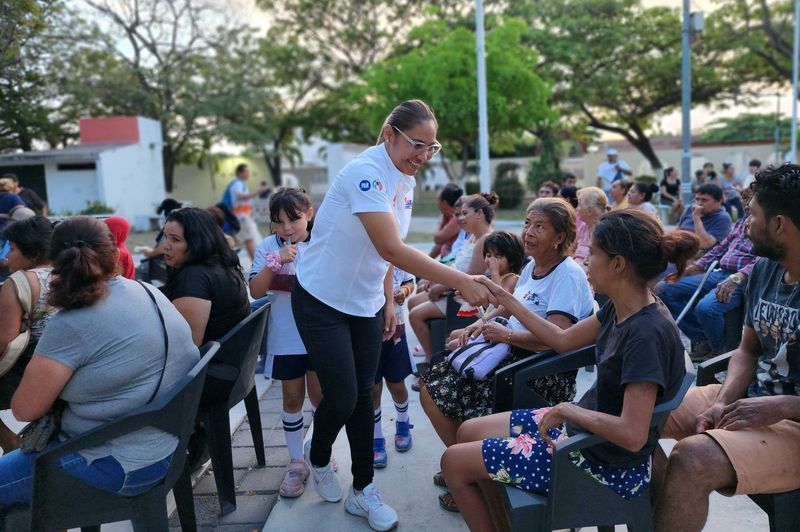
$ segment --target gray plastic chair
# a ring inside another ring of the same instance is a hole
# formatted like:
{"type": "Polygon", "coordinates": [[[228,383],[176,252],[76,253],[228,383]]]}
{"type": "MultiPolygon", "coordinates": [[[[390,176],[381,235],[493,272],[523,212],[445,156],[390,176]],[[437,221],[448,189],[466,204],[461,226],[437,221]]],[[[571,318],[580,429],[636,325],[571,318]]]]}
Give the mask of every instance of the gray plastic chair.
{"type": "Polygon", "coordinates": [[[7,513],[5,528],[10,531],[29,530],[40,532],[81,527],[84,532],[100,530],[100,524],[128,520],[132,521],[135,532],[165,532],[169,529],[166,500],[168,493],[172,489],[178,503],[181,528],[185,531],[196,531],[196,524],[190,477],[186,467],[186,450],[193,427],[208,364],[219,348],[219,343],[210,342],[201,348],[201,361],[167,393],[129,414],[62,443],[40,454],[35,460],[32,501],[31,508],[18,508],[7,513]],[[153,427],[178,437],[178,443],[172,461],[164,479],[144,493],[131,497],[125,497],[91,487],[63,470],[57,463],[62,456],[96,446],[147,427],[153,427]]]}
{"type": "MultiPolygon", "coordinates": [[[[505,506],[511,522],[512,530],[529,532],[590,526],[606,527],[625,523],[630,531],[649,531],[653,529],[651,504],[648,490],[636,499],[626,500],[579,469],[568,457],[571,452],[597,445],[606,441],[603,437],[583,432],[557,444],[553,456],[549,495],[539,495],[506,485],[502,485],[505,506]]],[[[559,355],[549,352],[543,357],[541,353],[503,369],[495,378],[496,406],[502,406],[511,394],[511,408],[537,408],[548,404],[527,386],[527,382],[533,379],[585,366],[588,361],[594,362],[594,345],[580,350],[559,355]]],[[[654,408],[651,426],[661,428],[672,410],[677,408],[694,380],[694,374],[687,373],[679,390],[671,400],[654,408]]]]}

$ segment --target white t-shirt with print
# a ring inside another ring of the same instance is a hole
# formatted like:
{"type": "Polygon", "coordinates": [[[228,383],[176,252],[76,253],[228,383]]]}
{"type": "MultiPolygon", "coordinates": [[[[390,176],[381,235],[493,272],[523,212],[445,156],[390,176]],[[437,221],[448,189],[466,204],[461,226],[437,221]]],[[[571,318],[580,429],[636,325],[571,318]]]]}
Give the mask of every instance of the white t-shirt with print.
{"type": "Polygon", "coordinates": [[[416,183],[413,177],[401,173],[390,159],[384,145],[380,144],[367,149],[345,166],[337,176],[316,214],[310,244],[303,257],[297,264],[297,280],[309,293],[327,305],[346,314],[365,317],[373,317],[384,305],[383,282],[389,266],[375,248],[357,214],[371,212],[383,212],[393,214],[401,235],[408,230],[413,200],[407,201],[416,183]]]}
{"type": "MultiPolygon", "coordinates": [[[[298,331],[291,306],[291,295],[289,291],[270,289],[274,294],[270,300],[272,304],[268,320],[267,355],[291,355],[306,354],[307,352],[298,331]]],[[[252,280],[266,265],[266,254],[280,251],[284,244],[275,233],[266,237],[257,248],[248,280],[252,280]]],[[[295,261],[283,264],[278,275],[295,276],[295,264],[305,252],[308,246],[308,242],[300,242],[296,244],[297,250],[295,261]]]]}
{"type": "MultiPolygon", "coordinates": [[[[567,316],[574,322],[584,319],[593,314],[593,295],[584,271],[571,257],[567,257],[546,275],[540,278],[533,278],[535,261],[531,260],[522,271],[514,291],[515,298],[522,302],[529,310],[544,318],[554,313],[559,313],[567,316]]],[[[509,320],[508,327],[514,330],[524,330],[524,325],[513,315],[509,320]]]]}

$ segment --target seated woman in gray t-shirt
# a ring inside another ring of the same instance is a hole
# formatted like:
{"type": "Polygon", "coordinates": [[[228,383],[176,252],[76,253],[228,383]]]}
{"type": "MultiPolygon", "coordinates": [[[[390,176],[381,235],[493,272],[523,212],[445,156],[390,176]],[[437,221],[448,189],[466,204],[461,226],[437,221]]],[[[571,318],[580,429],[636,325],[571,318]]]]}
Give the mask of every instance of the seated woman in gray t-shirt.
{"type": "MultiPolygon", "coordinates": [[[[31,421],[44,415],[58,398],[66,402],[60,438],[65,439],[79,435],[126,414],[148,402],[155,392],[157,397],[165,393],[199,361],[199,351],[192,341],[190,327],[174,307],[159,291],[119,277],[117,252],[108,228],[101,222],[91,217],[77,217],[63,221],[54,229],[50,255],[54,267],[49,302],[62,310],[49,321],[11,403],[13,413],[20,421],[31,421]],[[157,310],[147,291],[152,294],[162,313],[169,338],[169,352],[164,366],[164,337],[157,310]]],[[[90,449],[61,458],[62,468],[90,485],[123,495],[132,496],[147,490],[165,475],[177,444],[176,438],[157,429],[147,428],[90,449]]],[[[29,503],[31,494],[31,471],[36,455],[15,451],[0,458],[0,508],[16,503],[29,503]]]]}

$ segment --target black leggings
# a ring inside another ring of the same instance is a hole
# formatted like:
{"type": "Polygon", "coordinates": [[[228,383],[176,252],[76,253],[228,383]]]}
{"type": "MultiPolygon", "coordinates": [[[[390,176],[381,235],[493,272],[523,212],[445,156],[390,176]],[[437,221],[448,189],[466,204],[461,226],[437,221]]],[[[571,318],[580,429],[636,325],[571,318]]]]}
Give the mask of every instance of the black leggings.
{"type": "Polygon", "coordinates": [[[299,283],[295,283],[292,295],[292,309],[299,332],[320,382],[323,397],[316,409],[310,457],[311,464],[321,467],[329,463],[333,444],[341,428],[345,426],[351,453],[353,482],[354,489],[361,490],[373,481],[373,439],[374,423],[373,396],[374,382],[382,346],[383,312],[379,311],[374,317],[366,318],[345,314],[325,304],[306,291],[299,283]]]}

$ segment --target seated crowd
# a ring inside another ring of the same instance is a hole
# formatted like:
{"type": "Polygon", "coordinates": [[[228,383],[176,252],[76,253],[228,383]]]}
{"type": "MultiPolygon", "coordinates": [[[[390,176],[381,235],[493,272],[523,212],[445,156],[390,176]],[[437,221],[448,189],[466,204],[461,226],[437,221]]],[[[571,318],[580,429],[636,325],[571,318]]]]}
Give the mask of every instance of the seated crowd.
{"type": "MultiPolygon", "coordinates": [[[[592,432],[608,441],[570,455],[572,463],[626,500],[643,495],[652,484],[657,530],[701,530],[707,518],[709,493],[777,493],[800,488],[800,343],[800,167],[788,164],[762,171],[751,164],[752,179],[738,179],[727,162],[720,178],[703,171],[692,206],[682,207],[674,168],[667,169],[660,184],[630,183],[620,172],[607,189],[575,186],[575,176],[565,176],[564,183],[543,182],[526,212],[521,236],[492,227],[499,198],[495,193],[468,195],[450,184],[437,196],[441,217],[430,256],[472,277],[489,291],[489,308],[462,303],[454,286],[419,280],[395,265],[384,283],[384,295],[399,326],[384,332],[380,361],[370,387],[374,411],[373,466],[388,466],[380,400],[384,380],[396,410],[394,448],[401,453],[413,448],[406,379],[414,369],[402,321],[407,303],[410,325],[420,343],[419,381],[413,386],[431,423],[446,449],[432,481],[447,490],[438,498],[442,509],[461,513],[470,530],[505,529],[509,526],[480,485],[489,480],[547,495],[553,446],[574,434],[592,432]],[[527,384],[552,407],[495,412],[493,380],[498,370],[540,351],[566,352],[593,344],[596,348],[596,380],[590,389],[576,401],[576,371],[547,376],[527,384]],[[660,433],[650,427],[654,407],[675,397],[686,371],[682,332],[691,342],[691,358],[698,363],[733,347],[725,340],[726,313],[744,307],[744,325],[723,384],[693,388],[660,433]],[[435,353],[430,321],[447,317],[451,297],[461,304],[459,314],[476,317],[472,324],[450,332],[443,357],[435,353]],[[680,440],[664,465],[651,460],[660,436],[680,440]],[[650,200],[656,191],[678,227],[665,231],[650,200]],[[674,323],[697,290],[696,305],[674,323]],[[712,262],[718,266],[699,285],[712,262]]],[[[0,292],[0,409],[11,409],[19,421],[32,421],[55,409],[62,413],[61,429],[48,446],[86,432],[161,396],[197,363],[200,345],[221,338],[251,313],[251,299],[269,298],[272,305],[264,346],[264,375],[282,382],[282,423],[290,458],[280,488],[281,497],[300,497],[310,476],[321,498],[334,503],[343,497],[331,465],[313,468],[309,445],[304,446],[302,404],[307,393],[314,409],[323,400],[319,377],[337,371],[308,356],[291,294],[297,284],[295,267],[309,247],[316,212],[304,190],[282,187],[269,198],[272,233],[256,250],[251,271],[245,276],[225,227],[224,209],[184,208],[176,202],[164,206],[166,222],[147,258],[162,260],[167,270],[162,289],[134,281],[134,263],[125,243],[130,227],[124,219],[69,218],[56,224],[35,213],[2,220],[9,274],[0,292]],[[13,343],[24,329],[31,336],[22,350],[13,343]]],[[[177,440],[155,429],[145,429],[100,447],[61,458],[61,467],[88,485],[123,495],[142,493],[165,477],[177,440]]],[[[22,450],[16,434],[0,422],[0,509],[30,502],[33,465],[39,451],[22,450]]],[[[207,461],[205,428],[196,422],[188,457],[193,468],[207,461]]],[[[207,379],[201,404],[225,392],[207,379]]]]}

